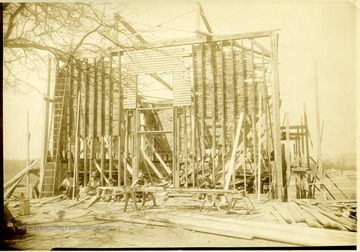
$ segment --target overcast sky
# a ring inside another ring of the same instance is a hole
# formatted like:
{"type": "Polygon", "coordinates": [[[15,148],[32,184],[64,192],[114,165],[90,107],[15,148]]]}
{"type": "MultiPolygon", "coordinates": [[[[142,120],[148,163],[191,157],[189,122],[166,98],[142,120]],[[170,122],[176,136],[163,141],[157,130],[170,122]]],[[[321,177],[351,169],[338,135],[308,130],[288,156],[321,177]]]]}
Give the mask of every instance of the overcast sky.
{"type": "MultiPolygon", "coordinates": [[[[280,86],[282,103],[281,112],[281,121],[285,112],[290,112],[290,124],[299,124],[303,109],[303,104],[306,103],[311,136],[314,147],[312,154],[316,156],[316,139],[314,62],[317,61],[321,120],[324,124],[322,151],[325,156],[339,153],[356,152],[356,85],[355,81],[356,67],[355,47],[356,31],[356,7],[349,1],[300,1],[265,1],[248,1],[234,0],[210,1],[200,1],[215,34],[227,34],[279,29],[279,62],[280,86]]],[[[135,9],[130,16],[136,29],[152,31],[152,38],[190,37],[194,35],[196,1],[162,1],[146,0],[148,1],[130,1],[127,7],[135,9]],[[152,28],[160,24],[167,29],[152,28]]],[[[41,96],[37,93],[23,97],[4,95],[3,99],[4,145],[4,158],[25,158],[26,111],[30,110],[31,150],[31,157],[40,157],[43,104],[41,96]]]]}

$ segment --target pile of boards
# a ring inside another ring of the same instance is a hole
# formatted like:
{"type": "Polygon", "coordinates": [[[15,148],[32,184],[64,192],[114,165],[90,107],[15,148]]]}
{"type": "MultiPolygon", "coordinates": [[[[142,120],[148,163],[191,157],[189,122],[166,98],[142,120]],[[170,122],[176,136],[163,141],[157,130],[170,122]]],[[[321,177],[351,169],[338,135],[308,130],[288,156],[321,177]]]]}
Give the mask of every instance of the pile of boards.
{"type": "Polygon", "coordinates": [[[318,202],[302,200],[297,200],[290,202],[274,204],[266,208],[278,221],[281,224],[288,224],[305,222],[310,227],[322,228],[337,229],[344,231],[357,231],[356,206],[356,201],[340,202],[330,202],[326,201],[318,202]]]}
{"type": "Polygon", "coordinates": [[[112,215],[98,216],[94,216],[95,220],[114,222],[123,222],[143,225],[147,225],[171,228],[180,228],[193,231],[242,239],[246,239],[250,240],[257,239],[262,239],[281,243],[285,246],[291,245],[310,246],[356,246],[356,232],[347,232],[335,230],[322,229],[296,225],[287,225],[255,221],[241,220],[232,216],[227,215],[222,217],[208,216],[201,213],[187,213],[183,212],[169,213],[159,213],[153,214],[149,213],[135,216],[126,215],[110,216],[112,215]]]}

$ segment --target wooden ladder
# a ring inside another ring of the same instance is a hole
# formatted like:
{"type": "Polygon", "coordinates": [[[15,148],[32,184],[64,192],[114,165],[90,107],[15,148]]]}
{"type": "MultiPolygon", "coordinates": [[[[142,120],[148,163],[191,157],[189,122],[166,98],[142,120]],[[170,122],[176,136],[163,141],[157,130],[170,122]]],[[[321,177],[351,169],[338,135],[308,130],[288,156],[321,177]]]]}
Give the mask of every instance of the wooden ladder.
{"type": "Polygon", "coordinates": [[[61,136],[61,132],[64,110],[64,106],[66,95],[66,90],[64,81],[61,80],[59,83],[58,81],[54,92],[52,120],[51,127],[49,142],[50,151],[47,152],[46,162],[44,174],[44,178],[42,190],[42,197],[53,197],[55,193],[55,182],[57,170],[57,163],[59,160],[59,153],[61,136]]]}

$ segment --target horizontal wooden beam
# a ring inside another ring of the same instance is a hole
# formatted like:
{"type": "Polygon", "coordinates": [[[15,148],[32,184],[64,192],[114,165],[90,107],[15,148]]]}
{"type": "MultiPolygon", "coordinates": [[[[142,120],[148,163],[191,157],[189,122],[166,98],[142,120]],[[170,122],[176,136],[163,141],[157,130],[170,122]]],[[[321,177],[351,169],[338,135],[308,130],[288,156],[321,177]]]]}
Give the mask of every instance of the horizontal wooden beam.
{"type": "Polygon", "coordinates": [[[244,194],[244,190],[233,190],[213,189],[204,189],[194,188],[196,189],[190,188],[178,188],[160,187],[141,187],[136,189],[137,191],[144,192],[152,192],[156,193],[157,192],[165,192],[184,193],[198,193],[217,194],[235,194],[241,196],[245,195],[244,194]]]}
{"type": "MultiPolygon", "coordinates": [[[[290,131],[292,129],[306,129],[306,126],[302,125],[294,125],[296,126],[292,125],[294,126],[289,126],[290,131]]],[[[281,126],[280,129],[282,130],[286,130],[286,126],[281,126]]]]}
{"type": "Polygon", "coordinates": [[[170,130],[164,130],[162,131],[139,131],[136,133],[141,134],[168,134],[173,132],[170,130]]]}
{"type": "Polygon", "coordinates": [[[150,107],[142,108],[138,108],[138,111],[151,110],[156,110],[169,109],[173,109],[173,107],[171,106],[164,106],[162,107],[150,107]]]}
{"type": "Polygon", "coordinates": [[[211,33],[198,30],[196,30],[195,33],[206,37],[213,37],[216,35],[212,33],[211,33]]]}
{"type": "MultiPolygon", "coordinates": [[[[208,42],[208,39],[204,37],[197,38],[195,37],[187,37],[183,38],[179,38],[167,40],[161,40],[150,43],[145,44],[137,45],[130,49],[125,49],[126,51],[135,50],[147,49],[163,47],[178,46],[195,44],[208,42]]],[[[264,31],[244,33],[225,35],[219,35],[212,37],[211,41],[215,42],[220,41],[234,40],[259,38],[268,37],[277,30],[270,30],[268,31],[264,31]]],[[[117,48],[112,50],[111,54],[114,56],[122,52],[117,48]]]]}

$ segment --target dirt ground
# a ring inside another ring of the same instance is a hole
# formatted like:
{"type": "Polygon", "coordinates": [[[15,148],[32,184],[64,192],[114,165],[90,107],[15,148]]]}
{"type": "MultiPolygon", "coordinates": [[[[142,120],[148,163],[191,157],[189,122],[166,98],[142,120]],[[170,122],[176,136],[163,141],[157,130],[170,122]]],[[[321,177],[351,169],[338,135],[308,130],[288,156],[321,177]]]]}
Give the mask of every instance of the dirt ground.
{"type": "MultiPolygon", "coordinates": [[[[70,200],[61,200],[57,202],[46,204],[40,207],[31,205],[31,214],[26,216],[19,216],[19,209],[16,202],[10,202],[9,208],[17,219],[25,223],[27,227],[27,234],[5,242],[10,249],[33,250],[49,250],[59,248],[208,248],[231,247],[235,248],[258,247],[281,247],[293,245],[258,239],[248,240],[186,230],[179,227],[163,227],[114,221],[95,220],[95,216],[109,217],[113,220],[118,220],[122,218],[130,218],[134,219],[146,217],[160,217],[164,214],[172,214],[176,219],[176,214],[187,213],[194,213],[209,216],[214,216],[228,218],[244,219],[248,214],[245,209],[239,208],[231,214],[226,214],[226,208],[219,210],[207,201],[204,209],[199,213],[200,203],[195,200],[185,199],[169,199],[165,205],[154,207],[149,201],[143,209],[136,213],[130,203],[127,211],[123,213],[124,202],[97,202],[89,208],[85,210],[86,202],[70,208],[65,208],[76,201],[70,200]]],[[[272,221],[270,217],[264,216],[264,220],[272,221]]]]}

